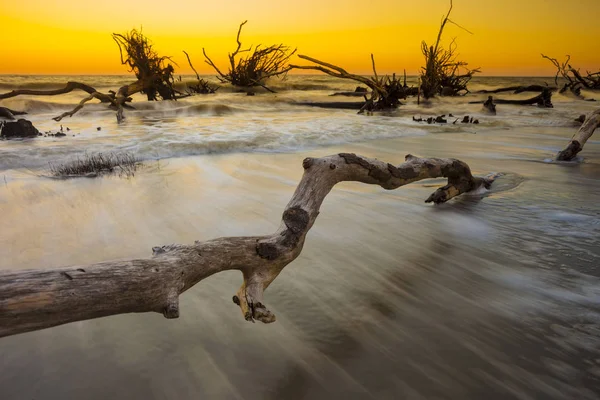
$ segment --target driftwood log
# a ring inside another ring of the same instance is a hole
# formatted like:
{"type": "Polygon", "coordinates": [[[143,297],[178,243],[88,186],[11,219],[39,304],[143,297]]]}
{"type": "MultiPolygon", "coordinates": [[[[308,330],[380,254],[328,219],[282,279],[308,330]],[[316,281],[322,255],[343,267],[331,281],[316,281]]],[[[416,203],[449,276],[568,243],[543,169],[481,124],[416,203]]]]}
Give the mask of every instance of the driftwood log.
{"type": "Polygon", "coordinates": [[[600,124],[600,109],[598,109],[586,116],[584,123],[573,137],[566,148],[558,153],[557,160],[562,161],[568,161],[573,160],[576,156],[583,148],[588,139],[591,137],[595,130],[600,124]]]}
{"type": "Polygon", "coordinates": [[[484,104],[490,102],[490,101],[496,104],[528,105],[537,105],[538,107],[553,108],[552,100],[552,90],[546,88],[538,95],[528,99],[519,100],[513,99],[503,99],[493,98],[492,96],[488,96],[488,100],[484,101],[472,101],[468,104],[484,104]]]}
{"type": "Polygon", "coordinates": [[[551,90],[553,92],[557,90],[557,87],[552,87],[540,85],[530,85],[526,86],[515,86],[500,88],[492,90],[480,90],[475,93],[492,93],[492,94],[504,92],[512,92],[515,94],[526,92],[541,92],[545,89],[551,90]]]}
{"type": "Polygon", "coordinates": [[[109,103],[111,107],[117,111],[117,119],[120,123],[124,119],[123,114],[123,108],[134,108],[125,103],[131,102],[131,95],[141,91],[153,84],[154,78],[143,81],[137,81],[131,84],[123,86],[119,89],[117,93],[111,92],[107,94],[99,92],[94,88],[86,84],[71,81],[66,83],[64,88],[49,90],[41,90],[19,89],[0,94],[0,100],[14,97],[22,95],[45,96],[51,96],[65,94],[77,90],[82,90],[90,95],[84,98],[72,111],[65,112],[58,116],[53,118],[57,122],[68,116],[70,117],[83,108],[86,103],[94,99],[98,99],[102,103],[109,103]]]}
{"type": "Polygon", "coordinates": [[[42,270],[0,271],[0,337],[41,329],[76,321],[134,312],[160,312],[167,318],[177,318],[179,314],[179,295],[210,275],[227,270],[241,270],[244,282],[233,298],[247,321],[275,322],[275,315],[264,306],[263,293],[286,265],[298,257],[303,247],[306,235],[318,216],[320,207],[327,194],[338,182],[353,181],[377,185],[389,190],[423,179],[442,177],[448,178],[448,184],[436,190],[425,202],[442,203],[460,194],[491,185],[493,178],[473,177],[468,164],[454,159],[419,158],[407,154],[405,162],[398,166],[353,154],[344,153],[320,158],[306,158],[303,162],[304,174],[293,196],[284,211],[280,228],[271,235],[247,237],[227,237],[186,245],[173,245],[153,248],[154,256],[150,259],[104,262],[91,265],[42,270]]]}

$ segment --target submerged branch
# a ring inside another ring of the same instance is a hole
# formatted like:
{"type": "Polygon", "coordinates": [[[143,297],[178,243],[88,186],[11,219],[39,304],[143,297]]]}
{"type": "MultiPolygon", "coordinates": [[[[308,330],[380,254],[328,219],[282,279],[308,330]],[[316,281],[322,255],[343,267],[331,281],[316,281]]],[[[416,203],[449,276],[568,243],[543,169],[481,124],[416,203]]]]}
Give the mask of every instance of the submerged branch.
{"type": "Polygon", "coordinates": [[[582,150],[584,145],[594,132],[600,125],[600,108],[586,116],[582,126],[578,130],[569,143],[569,144],[565,149],[558,153],[557,158],[558,161],[570,161],[574,159],[578,153],[582,150]]]}

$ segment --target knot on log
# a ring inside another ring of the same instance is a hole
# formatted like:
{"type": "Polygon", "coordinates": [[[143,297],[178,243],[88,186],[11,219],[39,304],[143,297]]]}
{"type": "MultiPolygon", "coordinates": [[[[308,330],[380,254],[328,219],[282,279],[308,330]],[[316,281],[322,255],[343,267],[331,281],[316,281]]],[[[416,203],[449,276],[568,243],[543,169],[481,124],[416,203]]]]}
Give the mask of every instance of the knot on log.
{"type": "Polygon", "coordinates": [[[310,157],[308,157],[303,160],[303,168],[306,169],[310,168],[311,167],[314,161],[314,159],[310,157]]]}
{"type": "Polygon", "coordinates": [[[283,214],[282,218],[285,224],[290,231],[295,234],[300,234],[304,232],[308,226],[310,219],[309,213],[300,207],[293,207],[285,210],[283,214]]]}
{"type": "Polygon", "coordinates": [[[266,242],[262,242],[258,241],[256,247],[256,251],[259,256],[264,259],[271,260],[278,258],[280,253],[276,245],[266,242]]]}

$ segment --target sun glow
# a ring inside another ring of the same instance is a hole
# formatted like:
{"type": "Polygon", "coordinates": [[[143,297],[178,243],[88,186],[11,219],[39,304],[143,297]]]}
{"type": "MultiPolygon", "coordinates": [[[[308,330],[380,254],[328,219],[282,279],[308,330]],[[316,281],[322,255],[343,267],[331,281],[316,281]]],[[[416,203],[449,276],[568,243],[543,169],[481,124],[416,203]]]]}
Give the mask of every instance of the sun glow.
{"type": "MultiPolygon", "coordinates": [[[[363,1],[349,0],[300,0],[295,2],[258,0],[230,0],[226,2],[207,2],[191,0],[176,1],[169,3],[137,0],[92,2],[77,0],[24,0],[17,2],[4,1],[0,24],[0,33],[3,38],[0,73],[25,74],[105,74],[127,73],[127,67],[120,65],[117,45],[111,40],[111,33],[142,27],[144,32],[153,42],[159,53],[172,56],[179,66],[177,74],[192,73],[181,50],[187,50],[200,74],[213,74],[211,68],[203,62],[202,47],[219,65],[225,65],[227,53],[234,48],[237,28],[241,21],[248,19],[242,35],[243,45],[284,43],[298,49],[299,53],[332,62],[356,73],[370,73],[370,53],[374,53],[379,73],[400,72],[405,68],[408,74],[417,74],[422,63],[421,40],[434,41],[440,21],[448,6],[448,0],[374,0],[366,7],[363,1]]],[[[576,7],[566,7],[564,2],[556,0],[504,0],[500,2],[483,2],[479,0],[455,0],[452,19],[474,33],[470,34],[455,26],[449,26],[445,35],[446,43],[456,36],[461,57],[473,67],[481,67],[484,75],[553,75],[554,67],[541,57],[542,53],[561,59],[567,54],[571,55],[573,64],[584,70],[597,70],[600,66],[600,54],[597,40],[600,35],[600,26],[597,22],[600,6],[599,0],[579,0],[576,7]]]]}

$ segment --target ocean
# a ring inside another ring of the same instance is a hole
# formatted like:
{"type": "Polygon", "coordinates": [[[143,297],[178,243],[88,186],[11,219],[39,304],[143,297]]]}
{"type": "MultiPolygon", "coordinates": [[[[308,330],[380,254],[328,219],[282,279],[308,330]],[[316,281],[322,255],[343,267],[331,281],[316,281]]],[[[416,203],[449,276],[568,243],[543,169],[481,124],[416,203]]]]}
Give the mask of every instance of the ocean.
{"type": "MultiPolygon", "coordinates": [[[[243,280],[238,271],[218,273],[181,295],[181,318],[169,321],[158,314],[128,314],[81,322],[0,339],[0,398],[5,399],[451,399],[600,399],[600,140],[593,135],[574,163],[553,162],[554,155],[566,146],[579,126],[572,120],[597,108],[600,103],[554,94],[554,109],[499,104],[493,117],[467,101],[486,99],[487,95],[437,99],[419,107],[412,98],[396,110],[369,116],[351,110],[325,109],[297,104],[302,102],[357,101],[330,96],[332,92],[354,90],[356,83],[319,75],[292,76],[269,85],[278,92],[248,95],[224,88],[212,95],[200,95],[176,101],[148,102],[137,94],[121,125],[105,105],[91,103],[72,117],[57,123],[50,118],[73,108],[85,95],[75,92],[55,97],[18,97],[0,101],[0,106],[23,111],[40,131],[59,130],[61,125],[68,136],[0,141],[0,270],[44,268],[150,256],[152,246],[229,236],[263,235],[277,230],[282,212],[302,174],[302,159],[350,151],[399,165],[408,153],[424,157],[454,157],[467,162],[475,175],[500,174],[488,193],[462,196],[438,207],[422,203],[444,180],[422,181],[391,191],[356,183],[341,183],[327,197],[299,258],[287,266],[265,293],[265,303],[278,317],[276,324],[248,324],[230,299],[243,280]],[[129,151],[145,162],[133,177],[52,179],[47,167],[91,153],[129,151]],[[429,125],[412,119],[453,113],[450,123],[429,125]],[[479,120],[479,124],[451,124],[466,114],[479,120]]],[[[104,92],[131,81],[127,76],[0,76],[0,93],[17,88],[56,88],[68,80],[83,81],[104,92]]],[[[553,84],[553,78],[476,77],[470,86],[472,91],[525,84],[553,84]]],[[[501,94],[497,98],[528,98],[536,94],[501,94]]]]}

